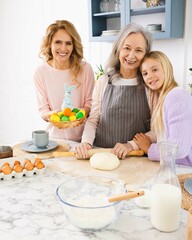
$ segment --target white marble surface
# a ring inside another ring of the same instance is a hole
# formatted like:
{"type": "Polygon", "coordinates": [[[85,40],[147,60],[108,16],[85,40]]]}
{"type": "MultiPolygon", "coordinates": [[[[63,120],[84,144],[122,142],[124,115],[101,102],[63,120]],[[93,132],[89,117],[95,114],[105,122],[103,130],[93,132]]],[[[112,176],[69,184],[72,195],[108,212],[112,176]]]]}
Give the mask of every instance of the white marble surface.
{"type": "Polygon", "coordinates": [[[96,232],[83,232],[74,227],[68,222],[58,201],[55,193],[57,186],[62,183],[65,179],[71,177],[66,175],[46,170],[43,175],[36,175],[32,177],[24,177],[21,179],[14,179],[7,181],[1,181],[0,194],[0,240],[9,239],[37,239],[46,240],[50,239],[55,240],[65,239],[76,240],[85,240],[89,239],[96,240],[100,239],[105,240],[122,240],[126,239],[137,240],[141,239],[156,240],[177,240],[185,239],[185,232],[187,215],[186,211],[182,210],[180,226],[178,230],[172,233],[162,233],[152,227],[150,221],[150,209],[142,209],[136,206],[133,200],[127,201],[125,206],[122,211],[120,216],[114,224],[103,230],[96,232]]]}
{"type": "MultiPolygon", "coordinates": [[[[142,239],[153,240],[178,240],[185,239],[187,212],[182,209],[181,214],[181,220],[179,228],[177,231],[170,233],[163,233],[153,228],[150,222],[150,209],[142,209],[135,205],[134,200],[127,201],[119,217],[115,223],[103,230],[95,232],[84,232],[78,229],[69,223],[64,214],[60,204],[56,196],[56,188],[66,179],[71,177],[71,176],[46,169],[44,174],[31,177],[24,177],[20,179],[14,179],[7,181],[0,181],[0,240],[13,240],[21,239],[56,240],[64,239],[77,240],[138,240],[142,239]]],[[[183,168],[179,168],[179,173],[188,172],[192,169],[183,168]]]]}

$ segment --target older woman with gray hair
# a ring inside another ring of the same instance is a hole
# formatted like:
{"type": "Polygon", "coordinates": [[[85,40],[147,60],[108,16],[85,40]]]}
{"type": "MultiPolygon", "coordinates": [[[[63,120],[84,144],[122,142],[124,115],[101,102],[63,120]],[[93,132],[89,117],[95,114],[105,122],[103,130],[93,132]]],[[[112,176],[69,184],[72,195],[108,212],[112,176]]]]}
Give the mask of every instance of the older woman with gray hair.
{"type": "Polygon", "coordinates": [[[143,82],[138,70],[141,62],[145,55],[151,50],[152,35],[139,25],[131,23],[123,28],[119,33],[114,44],[105,69],[105,74],[100,77],[96,83],[93,93],[92,100],[92,105],[90,115],[87,121],[83,132],[81,144],[76,147],[76,152],[83,158],[88,157],[88,151],[94,145],[98,147],[113,148],[112,152],[120,158],[124,158],[133,148],[129,141],[138,132],[146,132],[150,130],[151,106],[149,106],[148,99],[143,82]]]}

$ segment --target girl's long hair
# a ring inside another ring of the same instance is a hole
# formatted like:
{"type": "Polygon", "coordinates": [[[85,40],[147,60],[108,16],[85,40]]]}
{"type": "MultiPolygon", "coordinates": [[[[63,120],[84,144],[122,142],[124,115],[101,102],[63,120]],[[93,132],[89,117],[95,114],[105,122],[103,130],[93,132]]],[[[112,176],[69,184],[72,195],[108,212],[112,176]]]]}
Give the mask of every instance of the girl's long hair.
{"type": "MultiPolygon", "coordinates": [[[[165,130],[163,109],[163,105],[165,100],[166,95],[174,88],[178,86],[178,85],[174,78],[173,72],[173,68],[171,63],[167,56],[163,53],[159,51],[152,51],[146,55],[142,61],[141,66],[142,69],[142,63],[147,59],[151,59],[159,62],[162,66],[164,73],[164,82],[160,92],[156,107],[152,113],[151,126],[151,130],[154,131],[158,139],[163,139],[165,136],[165,130]]],[[[151,94],[153,94],[152,92],[154,91],[150,90],[151,94]]]]}

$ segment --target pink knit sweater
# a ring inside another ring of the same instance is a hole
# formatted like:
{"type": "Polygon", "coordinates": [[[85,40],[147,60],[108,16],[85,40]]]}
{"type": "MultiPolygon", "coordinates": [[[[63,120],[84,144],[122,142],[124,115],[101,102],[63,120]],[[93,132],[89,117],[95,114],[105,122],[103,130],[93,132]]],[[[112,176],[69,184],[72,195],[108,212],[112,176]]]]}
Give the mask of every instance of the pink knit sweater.
{"type": "MultiPolygon", "coordinates": [[[[34,76],[34,81],[37,97],[38,110],[41,116],[51,111],[57,111],[61,110],[61,106],[64,98],[65,91],[64,86],[65,84],[69,85],[73,85],[70,70],[59,70],[51,67],[48,63],[45,63],[36,69],[34,76]]],[[[83,69],[81,73],[77,78],[78,82],[82,83],[72,91],[71,98],[73,106],[79,108],[91,107],[92,96],[92,92],[94,87],[94,74],[91,66],[87,63],[82,61],[83,69]]],[[[65,139],[80,142],[82,133],[83,131],[84,125],[82,125],[72,129],[59,129],[55,127],[48,123],[47,128],[52,138],[65,139]]]]}

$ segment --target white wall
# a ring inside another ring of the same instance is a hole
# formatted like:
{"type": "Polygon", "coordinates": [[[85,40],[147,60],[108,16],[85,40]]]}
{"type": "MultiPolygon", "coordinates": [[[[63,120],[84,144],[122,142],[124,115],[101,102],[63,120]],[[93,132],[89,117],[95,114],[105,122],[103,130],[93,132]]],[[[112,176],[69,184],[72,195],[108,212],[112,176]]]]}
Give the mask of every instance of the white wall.
{"type": "MultiPolygon", "coordinates": [[[[32,130],[36,129],[45,128],[45,124],[41,119],[37,111],[36,98],[32,79],[34,70],[42,61],[38,56],[41,40],[45,33],[47,26],[58,19],[66,19],[73,22],[81,36],[84,47],[85,59],[90,62],[95,70],[98,64],[104,64],[111,50],[112,43],[90,43],[88,37],[88,7],[87,0],[18,0],[0,0],[0,93],[0,144],[12,144],[25,139],[30,139],[32,130]]],[[[192,67],[192,37],[189,28],[189,24],[192,20],[191,12],[192,10],[192,4],[190,0],[186,0],[186,14],[185,35],[183,39],[167,40],[162,40],[154,41],[153,49],[157,49],[166,53],[173,63],[176,79],[181,86],[187,87],[190,80],[187,68],[192,67]]]]}

